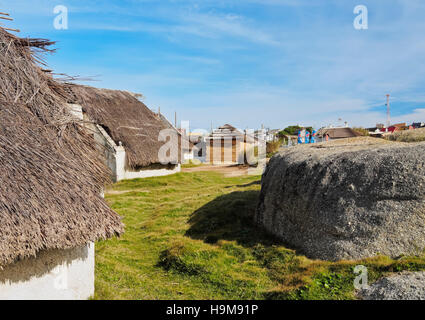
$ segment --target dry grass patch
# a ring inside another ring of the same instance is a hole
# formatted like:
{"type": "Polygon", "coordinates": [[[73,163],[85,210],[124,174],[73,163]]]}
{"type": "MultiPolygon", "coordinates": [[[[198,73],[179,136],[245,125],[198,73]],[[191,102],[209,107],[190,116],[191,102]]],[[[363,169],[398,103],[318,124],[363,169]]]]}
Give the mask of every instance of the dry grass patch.
{"type": "Polygon", "coordinates": [[[391,135],[387,136],[387,139],[391,141],[406,142],[420,142],[425,141],[425,128],[420,128],[422,129],[408,130],[407,130],[396,132],[391,135]]]}

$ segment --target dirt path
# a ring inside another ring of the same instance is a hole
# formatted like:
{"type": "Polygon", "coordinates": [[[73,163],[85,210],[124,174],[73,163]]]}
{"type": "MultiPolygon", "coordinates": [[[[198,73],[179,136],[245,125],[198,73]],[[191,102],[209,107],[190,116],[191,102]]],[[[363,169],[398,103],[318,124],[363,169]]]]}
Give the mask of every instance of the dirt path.
{"type": "Polygon", "coordinates": [[[242,165],[203,165],[201,166],[189,168],[182,168],[182,172],[200,172],[205,171],[222,173],[223,174],[227,177],[234,177],[247,175],[252,172],[250,171],[253,169],[248,166],[242,165]]]}

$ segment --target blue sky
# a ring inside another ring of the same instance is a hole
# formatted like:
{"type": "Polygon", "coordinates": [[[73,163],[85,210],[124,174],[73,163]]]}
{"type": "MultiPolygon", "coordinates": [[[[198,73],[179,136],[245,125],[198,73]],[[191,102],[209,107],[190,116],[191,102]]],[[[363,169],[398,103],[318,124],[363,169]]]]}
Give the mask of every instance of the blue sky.
{"type": "Polygon", "coordinates": [[[371,126],[378,122],[385,122],[385,94],[392,94],[392,116],[394,121],[425,121],[425,1],[417,0],[221,0],[214,1],[174,0],[109,0],[103,1],[81,0],[0,0],[0,11],[8,11],[16,20],[6,25],[22,29],[21,36],[42,37],[58,41],[56,53],[47,57],[48,64],[55,72],[97,79],[87,84],[99,87],[128,90],[144,94],[145,103],[153,110],[159,108],[170,119],[174,119],[174,111],[178,111],[178,120],[189,120],[192,128],[205,128],[230,123],[240,128],[257,128],[263,124],[268,127],[279,128],[292,124],[312,125],[318,127],[329,124],[337,124],[339,117],[353,125],[371,126]],[[69,30],[55,30],[53,26],[54,15],[53,10],[56,5],[65,5],[69,10],[69,30]],[[369,30],[354,30],[354,7],[360,4],[366,5],[369,12],[369,30]]]}

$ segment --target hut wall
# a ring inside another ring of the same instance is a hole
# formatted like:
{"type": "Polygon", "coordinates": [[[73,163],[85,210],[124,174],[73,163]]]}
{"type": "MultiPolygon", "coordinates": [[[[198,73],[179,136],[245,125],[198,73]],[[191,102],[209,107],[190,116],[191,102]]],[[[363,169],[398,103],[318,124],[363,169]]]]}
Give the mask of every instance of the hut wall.
{"type": "Polygon", "coordinates": [[[183,156],[185,161],[189,160],[193,160],[194,159],[194,155],[192,151],[188,152],[190,151],[186,152],[184,152],[183,156]]]}
{"type": "Polygon", "coordinates": [[[159,176],[164,176],[174,174],[180,172],[181,168],[180,164],[176,165],[171,169],[165,166],[161,166],[155,169],[143,168],[139,170],[132,170],[127,168],[126,163],[126,154],[124,146],[117,146],[114,142],[109,136],[103,128],[98,126],[98,130],[102,134],[95,139],[103,146],[104,152],[108,167],[112,170],[112,178],[114,182],[128,179],[145,178],[159,176]]]}
{"type": "Polygon", "coordinates": [[[227,138],[211,138],[207,139],[207,145],[206,158],[211,164],[220,165],[225,165],[244,164],[244,152],[248,145],[239,138],[235,137],[231,138],[225,137],[227,138]]]}
{"type": "Polygon", "coordinates": [[[118,181],[126,179],[146,178],[150,177],[165,176],[175,174],[179,172],[181,172],[181,165],[179,164],[170,169],[166,168],[165,166],[161,168],[157,169],[143,169],[138,171],[134,171],[124,170],[120,176],[118,177],[118,181]]]}
{"type": "Polygon", "coordinates": [[[181,171],[181,164],[175,166],[171,169],[165,166],[153,169],[145,168],[135,171],[127,168],[126,163],[126,153],[124,147],[116,144],[102,126],[94,124],[86,114],[83,114],[82,107],[76,104],[68,104],[70,112],[75,118],[85,121],[85,126],[93,133],[95,141],[99,150],[103,154],[106,164],[111,171],[113,181],[116,182],[127,179],[143,178],[169,175],[177,173],[181,171]]]}
{"type": "Polygon", "coordinates": [[[60,250],[42,251],[34,258],[25,259],[5,267],[0,272],[0,300],[49,300],[53,299],[58,300],[82,300],[90,298],[94,293],[94,244],[92,243],[86,246],[67,250],[60,250]]]}
{"type": "Polygon", "coordinates": [[[112,180],[115,182],[128,179],[145,178],[159,176],[164,176],[174,174],[180,172],[181,168],[180,164],[175,166],[171,169],[165,166],[159,166],[159,168],[151,169],[147,168],[143,168],[139,170],[132,170],[127,168],[126,163],[126,154],[124,146],[117,146],[107,133],[101,126],[97,126],[97,134],[95,134],[95,139],[101,146],[103,150],[107,165],[112,170],[112,180]]]}

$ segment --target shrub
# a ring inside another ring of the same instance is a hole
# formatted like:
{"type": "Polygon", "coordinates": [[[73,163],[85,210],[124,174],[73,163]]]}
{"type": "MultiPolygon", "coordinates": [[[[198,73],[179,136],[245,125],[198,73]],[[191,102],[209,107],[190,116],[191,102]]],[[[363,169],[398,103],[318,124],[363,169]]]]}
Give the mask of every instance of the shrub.
{"type": "Polygon", "coordinates": [[[313,130],[313,128],[311,127],[301,127],[297,125],[295,126],[290,126],[281,131],[280,131],[278,135],[282,137],[284,135],[297,135],[300,130],[305,129],[311,133],[313,130]]]}
{"type": "Polygon", "coordinates": [[[405,142],[418,142],[425,141],[425,128],[420,128],[422,129],[409,130],[399,131],[392,134],[386,137],[386,139],[390,140],[390,141],[405,142]]]}
{"type": "Polygon", "coordinates": [[[280,139],[277,141],[271,142],[267,142],[266,151],[268,159],[278,152],[278,150],[282,144],[283,142],[284,141],[280,139]]]}
{"type": "Polygon", "coordinates": [[[369,131],[366,129],[362,127],[354,127],[353,130],[358,133],[362,135],[363,136],[369,136],[369,131]]]}
{"type": "Polygon", "coordinates": [[[159,266],[168,271],[174,271],[178,273],[192,276],[197,275],[204,274],[208,272],[203,266],[195,262],[190,252],[181,244],[176,244],[170,248],[163,251],[160,254],[158,265],[159,266]]]}

